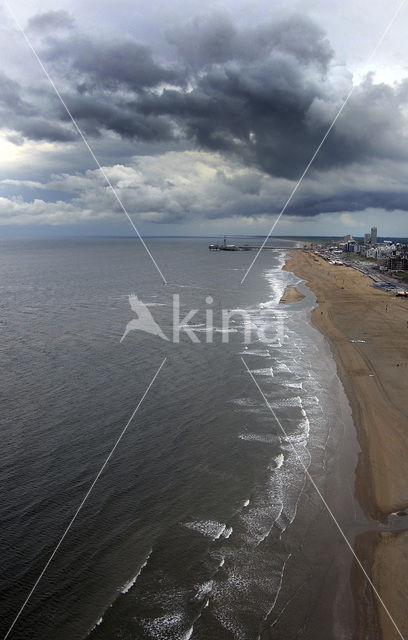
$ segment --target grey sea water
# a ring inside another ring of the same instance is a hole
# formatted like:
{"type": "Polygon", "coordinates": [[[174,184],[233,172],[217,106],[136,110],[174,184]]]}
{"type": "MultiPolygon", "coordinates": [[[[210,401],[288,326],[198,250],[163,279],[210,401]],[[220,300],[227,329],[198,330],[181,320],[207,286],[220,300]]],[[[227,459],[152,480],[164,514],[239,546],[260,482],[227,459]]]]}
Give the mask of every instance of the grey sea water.
{"type": "Polygon", "coordinates": [[[336,620],[336,637],[351,638],[349,567],[337,533],[305,475],[307,467],[345,525],[351,527],[357,516],[352,487],[356,445],[348,407],[327,344],[309,321],[315,297],[300,283],[305,300],[286,306],[278,304],[286,285],[300,282],[293,274],[283,270],[284,250],[264,251],[242,287],[241,279],[254,253],[209,252],[206,239],[156,239],[148,243],[169,284],[165,287],[137,239],[132,239],[91,239],[10,241],[1,245],[1,345],[2,377],[0,517],[1,521],[1,626],[5,634],[163,358],[166,364],[9,636],[18,639],[123,639],[152,640],[292,638],[326,638],[336,620]],[[184,334],[179,344],[134,330],[120,343],[126,324],[134,317],[127,296],[133,292],[144,301],[166,335],[171,336],[173,294],[179,294],[182,312],[199,309],[191,323],[200,342],[195,344],[184,334]],[[248,311],[254,328],[263,328],[271,340],[244,342],[244,325],[237,316],[224,343],[220,310],[240,307],[248,311]],[[284,427],[283,433],[245,369],[242,355],[284,427]],[[216,329],[213,344],[206,343],[205,312],[211,305],[216,329]]]}

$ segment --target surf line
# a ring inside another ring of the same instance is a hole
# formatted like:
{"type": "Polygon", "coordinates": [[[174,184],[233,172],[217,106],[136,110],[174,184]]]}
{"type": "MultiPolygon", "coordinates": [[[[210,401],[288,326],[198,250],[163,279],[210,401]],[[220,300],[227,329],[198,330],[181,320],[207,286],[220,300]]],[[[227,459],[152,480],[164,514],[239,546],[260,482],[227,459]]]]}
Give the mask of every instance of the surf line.
{"type": "Polygon", "coordinates": [[[283,426],[251,371],[243,357],[240,356],[243,363],[265,403],[289,444],[298,460],[303,468],[307,477],[316,491],[326,509],[333,521],[364,575],[395,629],[401,640],[406,640],[397,625],[390,612],[361,562],[343,530],[336,518],[309,471],[283,426]]]}

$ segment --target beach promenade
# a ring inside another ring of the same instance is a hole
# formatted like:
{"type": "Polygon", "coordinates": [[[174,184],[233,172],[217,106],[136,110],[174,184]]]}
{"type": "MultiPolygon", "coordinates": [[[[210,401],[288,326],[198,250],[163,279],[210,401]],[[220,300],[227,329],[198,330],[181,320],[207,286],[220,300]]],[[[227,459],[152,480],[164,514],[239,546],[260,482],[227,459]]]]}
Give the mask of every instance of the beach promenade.
{"type": "MultiPolygon", "coordinates": [[[[355,540],[357,550],[367,568],[375,585],[404,637],[408,638],[408,616],[406,612],[408,563],[408,532],[400,530],[405,517],[408,530],[408,301],[372,287],[372,280],[356,270],[343,266],[332,265],[305,251],[291,252],[285,267],[306,281],[316,296],[318,304],[312,315],[313,322],[327,337],[338,366],[338,370],[350,403],[361,449],[356,474],[355,490],[361,506],[373,518],[373,531],[362,534],[355,540]]],[[[383,608],[373,596],[361,572],[354,571],[353,588],[356,598],[356,638],[377,637],[369,632],[377,626],[369,619],[371,610],[377,618],[383,640],[401,638],[383,608]]]]}

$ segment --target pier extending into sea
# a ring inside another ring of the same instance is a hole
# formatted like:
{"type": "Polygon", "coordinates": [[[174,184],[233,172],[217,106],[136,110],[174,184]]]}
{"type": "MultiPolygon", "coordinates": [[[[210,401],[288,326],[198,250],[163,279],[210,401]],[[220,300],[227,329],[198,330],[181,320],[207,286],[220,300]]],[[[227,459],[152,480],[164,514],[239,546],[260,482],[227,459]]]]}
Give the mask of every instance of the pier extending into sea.
{"type": "Polygon", "coordinates": [[[228,244],[225,236],[223,242],[219,244],[209,244],[209,251],[243,251],[260,250],[258,249],[267,250],[297,249],[304,248],[299,246],[282,246],[260,245],[251,245],[247,244],[243,245],[228,244]]]}

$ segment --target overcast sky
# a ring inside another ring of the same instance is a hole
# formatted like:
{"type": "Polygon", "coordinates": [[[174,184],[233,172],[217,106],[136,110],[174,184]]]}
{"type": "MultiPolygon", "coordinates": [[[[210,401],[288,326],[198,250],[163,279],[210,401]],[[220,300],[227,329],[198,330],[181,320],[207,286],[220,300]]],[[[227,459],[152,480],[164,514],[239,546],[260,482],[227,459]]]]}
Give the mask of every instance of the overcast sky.
{"type": "MultiPolygon", "coordinates": [[[[40,14],[34,0],[13,1],[13,11],[139,230],[146,235],[267,233],[352,86],[352,96],[275,231],[275,235],[362,234],[376,223],[380,235],[408,236],[408,49],[406,45],[408,6],[403,8],[369,65],[367,60],[401,1],[388,3],[348,0],[341,3],[324,0],[260,2],[237,0],[205,4],[196,0],[120,0],[42,1],[40,14]]],[[[61,234],[132,234],[131,227],[6,7],[0,8],[0,234],[38,235],[61,234]]]]}

